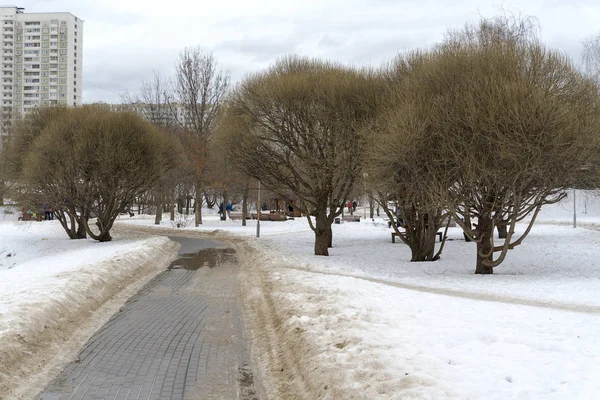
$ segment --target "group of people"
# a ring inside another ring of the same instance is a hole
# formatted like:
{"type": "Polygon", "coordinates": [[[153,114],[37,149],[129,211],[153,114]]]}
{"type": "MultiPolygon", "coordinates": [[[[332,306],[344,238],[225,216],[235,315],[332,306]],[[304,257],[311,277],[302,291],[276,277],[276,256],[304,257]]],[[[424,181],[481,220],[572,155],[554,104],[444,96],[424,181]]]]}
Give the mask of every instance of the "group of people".
{"type": "Polygon", "coordinates": [[[350,202],[349,200],[347,203],[347,207],[349,212],[352,213],[355,211],[356,211],[357,203],[355,199],[354,201],[350,202]]]}
{"type": "MultiPolygon", "coordinates": [[[[227,216],[228,218],[232,210],[232,206],[230,202],[228,202],[225,208],[225,209],[227,216]]],[[[221,217],[221,219],[224,219],[225,215],[223,213],[223,203],[220,203],[219,208],[219,214],[221,217]]]]}

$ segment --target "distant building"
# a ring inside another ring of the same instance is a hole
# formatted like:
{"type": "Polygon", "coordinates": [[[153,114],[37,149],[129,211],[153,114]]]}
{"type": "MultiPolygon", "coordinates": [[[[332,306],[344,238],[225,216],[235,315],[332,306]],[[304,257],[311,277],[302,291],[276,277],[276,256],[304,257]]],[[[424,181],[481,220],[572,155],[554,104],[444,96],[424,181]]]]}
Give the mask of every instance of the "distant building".
{"type": "Polygon", "coordinates": [[[136,103],[126,104],[106,104],[113,111],[128,111],[136,113],[145,119],[160,127],[186,127],[186,113],[184,108],[179,104],[153,104],[137,102],[136,103]]]}
{"type": "Polygon", "coordinates": [[[25,13],[23,8],[15,6],[0,6],[0,21],[2,33],[2,40],[0,44],[0,51],[2,55],[1,84],[1,111],[0,134],[4,133],[13,120],[20,117],[33,108],[46,105],[58,105],[77,106],[82,104],[82,67],[83,21],[69,12],[25,13]]]}

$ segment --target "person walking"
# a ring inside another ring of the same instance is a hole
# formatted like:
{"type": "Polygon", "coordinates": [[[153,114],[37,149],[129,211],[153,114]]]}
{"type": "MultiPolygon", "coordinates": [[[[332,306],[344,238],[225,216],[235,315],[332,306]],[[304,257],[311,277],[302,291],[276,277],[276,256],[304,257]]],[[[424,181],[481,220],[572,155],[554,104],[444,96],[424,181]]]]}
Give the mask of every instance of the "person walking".
{"type": "Polygon", "coordinates": [[[44,219],[46,220],[50,220],[51,218],[51,210],[50,206],[48,202],[44,202],[42,207],[44,212],[44,219]]]}

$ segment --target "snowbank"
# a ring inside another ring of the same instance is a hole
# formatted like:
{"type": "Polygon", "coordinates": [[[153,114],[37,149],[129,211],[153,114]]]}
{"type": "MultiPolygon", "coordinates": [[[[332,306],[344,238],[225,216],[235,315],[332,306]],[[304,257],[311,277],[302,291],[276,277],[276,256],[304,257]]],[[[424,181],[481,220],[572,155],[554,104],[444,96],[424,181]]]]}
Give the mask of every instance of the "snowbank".
{"type": "MultiPolygon", "coordinates": [[[[410,249],[401,243],[392,244],[389,229],[382,219],[334,225],[334,244],[329,257],[312,256],[314,236],[304,219],[284,222],[261,222],[261,239],[254,239],[256,221],[248,221],[248,227],[241,227],[239,221],[221,221],[209,215],[201,227],[185,229],[192,231],[227,232],[247,238],[237,245],[244,268],[242,280],[248,327],[253,341],[255,362],[262,370],[262,379],[271,398],[378,399],[406,398],[431,399],[596,399],[600,390],[600,265],[597,259],[600,230],[568,227],[572,212],[567,198],[564,203],[545,207],[539,222],[522,245],[511,251],[493,276],[474,276],[475,244],[463,241],[460,229],[452,229],[441,260],[433,263],[410,263],[410,249]]],[[[600,227],[600,208],[593,198],[581,209],[588,213],[577,219],[588,227],[600,227]]],[[[126,222],[152,228],[152,219],[137,217],[126,222]]]]}
{"type": "Polygon", "coordinates": [[[132,295],[145,283],[165,268],[176,255],[178,245],[164,237],[158,237],[142,240],[117,240],[113,242],[101,243],[90,240],[68,240],[55,220],[40,222],[0,223],[2,265],[0,269],[0,393],[7,398],[28,398],[59,372],[62,365],[73,359],[87,338],[97,329],[132,295]]]}

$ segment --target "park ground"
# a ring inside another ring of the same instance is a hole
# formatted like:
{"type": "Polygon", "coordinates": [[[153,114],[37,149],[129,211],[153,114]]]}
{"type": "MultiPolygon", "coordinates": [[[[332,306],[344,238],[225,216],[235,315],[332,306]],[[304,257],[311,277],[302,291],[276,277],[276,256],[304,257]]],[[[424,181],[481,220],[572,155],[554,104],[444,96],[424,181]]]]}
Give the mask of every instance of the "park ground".
{"type": "MultiPolygon", "coordinates": [[[[261,221],[261,238],[255,238],[256,220],[242,228],[240,221],[222,221],[209,209],[200,228],[187,227],[177,232],[220,239],[235,248],[241,263],[240,282],[248,334],[253,346],[253,359],[269,399],[308,398],[341,399],[596,399],[600,392],[600,201],[590,195],[577,194],[578,229],[572,229],[573,199],[546,208],[525,243],[512,251],[493,276],[474,276],[475,244],[465,242],[458,228],[451,228],[441,261],[430,263],[411,263],[408,246],[391,242],[390,231],[382,217],[333,226],[334,244],[329,257],[312,256],[313,234],[304,218],[279,223],[261,221]]],[[[151,216],[122,217],[117,224],[114,242],[100,243],[90,240],[69,241],[56,221],[16,222],[16,213],[0,215],[0,363],[0,398],[31,398],[76,355],[81,344],[142,285],[165,268],[178,248],[164,236],[174,229],[167,217],[158,227],[151,216]]]]}

